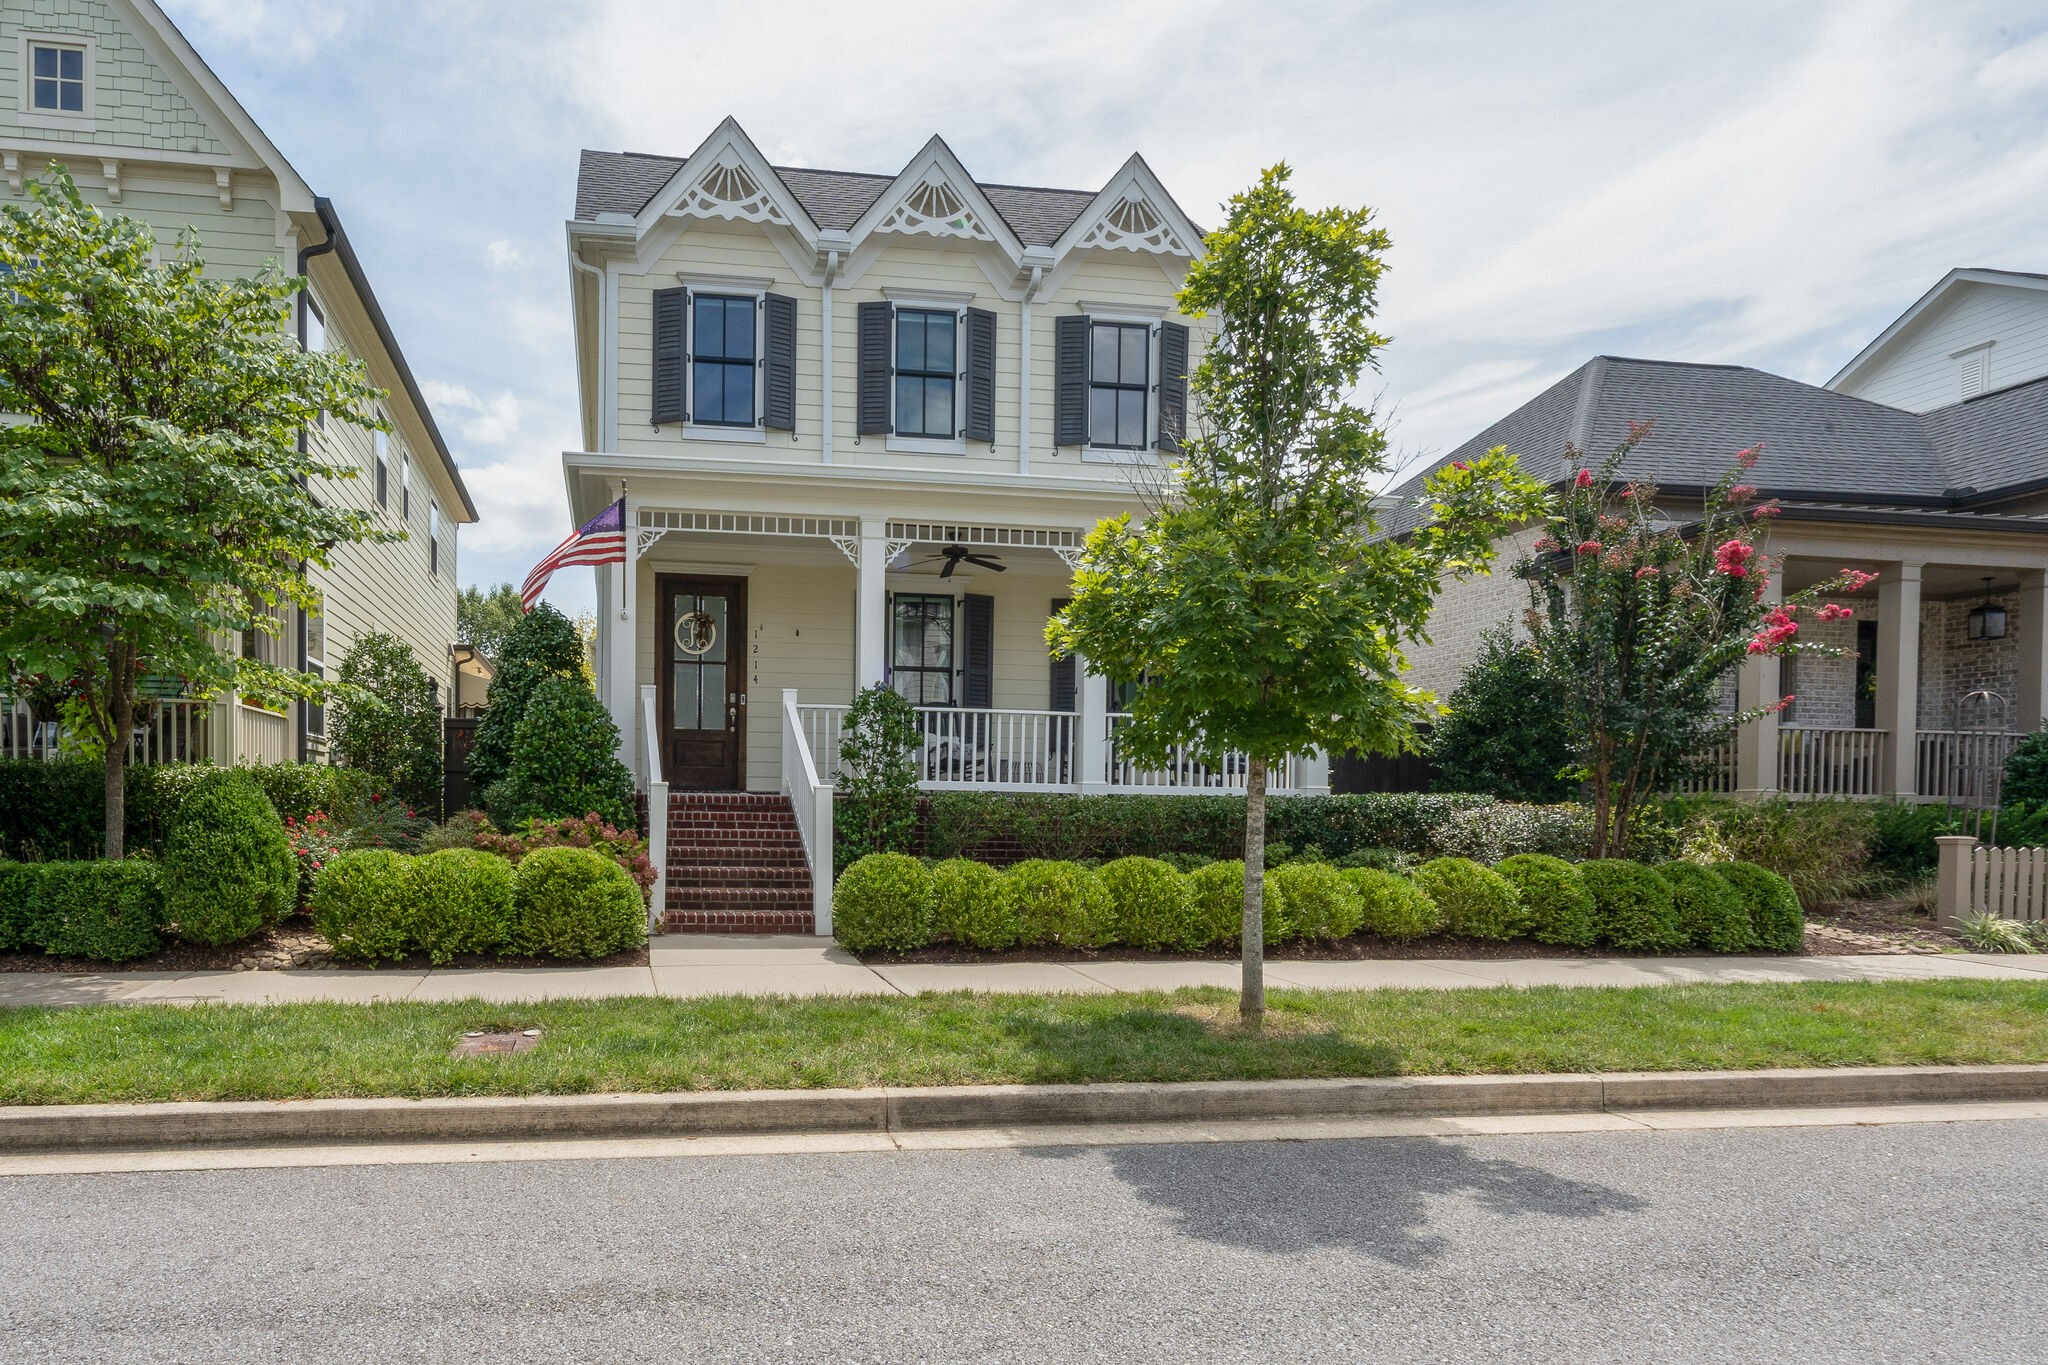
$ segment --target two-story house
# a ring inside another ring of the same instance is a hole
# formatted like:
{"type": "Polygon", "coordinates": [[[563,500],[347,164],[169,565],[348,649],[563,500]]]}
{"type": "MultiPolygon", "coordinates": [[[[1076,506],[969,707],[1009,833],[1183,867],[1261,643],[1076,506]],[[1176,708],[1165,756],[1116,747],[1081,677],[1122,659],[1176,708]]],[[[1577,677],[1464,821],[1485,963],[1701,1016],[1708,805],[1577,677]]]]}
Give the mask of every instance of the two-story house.
{"type": "MultiPolygon", "coordinates": [[[[211,274],[245,277],[270,265],[311,279],[294,326],[303,345],[342,349],[359,358],[382,390],[390,433],[358,429],[331,419],[306,436],[335,461],[359,469],[359,478],[323,481],[313,492],[325,501],[357,507],[407,538],[395,543],[338,546],[329,569],[317,574],[321,611],[290,611],[274,633],[255,631],[223,645],[306,671],[330,671],[359,634],[381,630],[407,641],[453,710],[456,690],[456,527],[476,520],[476,509],[330,200],[317,197],[152,0],[0,0],[0,201],[25,202],[26,185],[56,162],[69,170],[84,196],[103,211],[147,222],[166,249],[190,226],[211,274]]],[[[322,709],[301,704],[281,713],[235,698],[181,699],[169,683],[143,720],[136,756],[143,761],[211,759],[226,762],[320,758],[325,748],[322,709]]],[[[0,753],[37,749],[48,735],[16,701],[0,723],[0,753]]]]}
{"type": "MultiPolygon", "coordinates": [[[[1053,659],[1043,638],[1089,529],[1107,515],[1139,513],[1185,425],[1189,366],[1203,346],[1204,321],[1178,314],[1174,299],[1201,234],[1138,155],[1095,191],[978,182],[936,136],[894,175],[772,166],[731,119],[685,157],[584,152],[568,236],[585,449],[563,457],[572,514],[580,524],[623,498],[628,559],[598,571],[600,688],[620,727],[625,757],[658,809],[786,810],[789,796],[811,852],[813,888],[738,887],[733,869],[700,869],[695,889],[669,879],[667,917],[682,927],[809,927],[813,890],[824,922],[830,839],[817,797],[836,771],[840,717],[858,687],[885,681],[920,707],[920,774],[926,788],[1062,791],[1241,789],[1242,773],[1189,763],[1147,772],[1117,760],[1112,690],[1081,661],[1053,659]]],[[[1321,783],[1319,764],[1286,775],[1296,789],[1321,783]]]]}

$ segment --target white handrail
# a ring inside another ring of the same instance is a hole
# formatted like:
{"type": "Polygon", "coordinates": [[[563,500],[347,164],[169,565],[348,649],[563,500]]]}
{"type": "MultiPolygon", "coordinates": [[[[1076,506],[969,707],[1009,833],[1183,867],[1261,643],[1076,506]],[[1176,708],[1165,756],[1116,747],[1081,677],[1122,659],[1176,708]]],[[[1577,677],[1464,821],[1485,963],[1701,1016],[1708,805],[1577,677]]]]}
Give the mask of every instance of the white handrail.
{"type": "Polygon", "coordinates": [[[669,788],[664,776],[661,754],[657,687],[647,683],[640,688],[643,737],[643,758],[648,808],[649,854],[656,875],[649,912],[650,930],[657,929],[667,905],[669,788]]]}
{"type": "Polygon", "coordinates": [[[810,867],[813,895],[814,934],[828,936],[832,935],[833,825],[834,785],[821,780],[806,737],[805,718],[797,702],[797,689],[782,690],[781,790],[791,804],[810,867]]]}

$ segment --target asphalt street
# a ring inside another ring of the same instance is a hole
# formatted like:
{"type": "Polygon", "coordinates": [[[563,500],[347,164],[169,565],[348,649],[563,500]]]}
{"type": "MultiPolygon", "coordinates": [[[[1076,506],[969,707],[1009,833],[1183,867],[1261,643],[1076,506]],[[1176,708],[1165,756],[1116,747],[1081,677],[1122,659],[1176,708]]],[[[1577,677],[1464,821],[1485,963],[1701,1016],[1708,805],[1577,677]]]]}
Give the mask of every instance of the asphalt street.
{"type": "Polygon", "coordinates": [[[1860,1127],[684,1158],[0,1178],[0,1358],[9,1361],[1556,1361],[2039,1362],[2048,1358],[2048,1121],[1860,1127]]]}

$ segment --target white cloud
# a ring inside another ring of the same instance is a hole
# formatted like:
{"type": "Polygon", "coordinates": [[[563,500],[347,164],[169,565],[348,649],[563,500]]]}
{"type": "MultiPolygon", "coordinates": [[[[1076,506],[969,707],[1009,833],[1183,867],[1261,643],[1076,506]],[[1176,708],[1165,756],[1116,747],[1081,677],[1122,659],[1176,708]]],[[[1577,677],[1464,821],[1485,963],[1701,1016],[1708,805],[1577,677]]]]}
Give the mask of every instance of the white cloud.
{"type": "Polygon", "coordinates": [[[190,37],[197,42],[232,44],[259,52],[271,60],[283,59],[300,64],[311,60],[343,34],[351,17],[344,8],[295,0],[278,3],[267,0],[186,0],[177,7],[181,22],[191,25],[190,37]]]}
{"type": "Polygon", "coordinates": [[[486,266],[495,273],[522,272],[532,268],[534,261],[508,239],[498,238],[486,244],[484,258],[486,266]]]}

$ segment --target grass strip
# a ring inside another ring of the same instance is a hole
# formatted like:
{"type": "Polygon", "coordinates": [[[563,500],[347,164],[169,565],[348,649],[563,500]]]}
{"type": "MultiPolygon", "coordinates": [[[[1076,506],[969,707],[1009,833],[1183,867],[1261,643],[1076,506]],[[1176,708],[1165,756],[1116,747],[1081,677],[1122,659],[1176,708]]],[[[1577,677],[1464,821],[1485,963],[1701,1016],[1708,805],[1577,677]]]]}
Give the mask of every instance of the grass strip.
{"type": "Polygon", "coordinates": [[[0,1104],[345,1097],[552,1094],[691,1090],[1628,1071],[2048,1061],[2048,987],[2022,982],[1941,980],[1893,983],[1710,984],[1647,987],[1273,992],[1267,1029],[1253,1036],[1236,1026],[1234,993],[1213,989],[1103,996],[934,994],[915,997],[620,999],[506,1005],[478,1002],[0,1009],[0,1104]],[[542,1029],[539,1047],[521,1054],[455,1058],[448,1054],[466,1030],[542,1029]]]}

